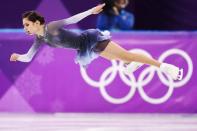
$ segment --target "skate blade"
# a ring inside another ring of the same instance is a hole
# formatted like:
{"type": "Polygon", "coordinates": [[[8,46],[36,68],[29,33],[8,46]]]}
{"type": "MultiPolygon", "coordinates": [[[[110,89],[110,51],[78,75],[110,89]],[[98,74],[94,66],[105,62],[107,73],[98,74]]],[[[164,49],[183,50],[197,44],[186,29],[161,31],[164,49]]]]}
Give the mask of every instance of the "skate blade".
{"type": "Polygon", "coordinates": [[[182,80],[183,76],[183,69],[182,67],[179,71],[179,75],[177,76],[177,80],[182,80]]]}

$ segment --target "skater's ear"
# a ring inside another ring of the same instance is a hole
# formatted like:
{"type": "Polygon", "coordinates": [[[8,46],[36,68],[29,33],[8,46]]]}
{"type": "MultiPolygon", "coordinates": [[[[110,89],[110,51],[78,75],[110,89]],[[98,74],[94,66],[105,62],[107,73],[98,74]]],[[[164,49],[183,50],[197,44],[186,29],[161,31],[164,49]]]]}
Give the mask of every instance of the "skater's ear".
{"type": "Polygon", "coordinates": [[[35,24],[40,25],[41,24],[40,21],[36,20],[35,24]]]}

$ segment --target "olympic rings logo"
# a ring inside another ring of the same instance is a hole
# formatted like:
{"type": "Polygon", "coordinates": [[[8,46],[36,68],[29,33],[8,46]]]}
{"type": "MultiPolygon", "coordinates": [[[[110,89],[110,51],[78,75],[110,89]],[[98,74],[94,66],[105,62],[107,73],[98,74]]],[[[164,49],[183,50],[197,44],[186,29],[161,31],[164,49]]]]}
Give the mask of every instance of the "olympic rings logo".
{"type": "MultiPolygon", "coordinates": [[[[193,69],[193,64],[191,59],[189,55],[184,51],[179,49],[174,48],[166,51],[162,54],[158,60],[158,61],[162,62],[169,56],[175,54],[179,55],[185,59],[187,63],[188,67],[188,71],[185,77],[180,81],[174,81],[169,77],[167,75],[167,80],[166,78],[159,70],[159,69],[152,66],[150,66],[144,69],[140,74],[137,80],[134,75],[135,74],[131,74],[128,79],[122,70],[123,62],[118,63],[117,61],[113,60],[112,62],[112,66],[106,69],[102,74],[99,80],[99,81],[92,80],[88,75],[85,69],[81,67],[80,70],[81,74],[83,78],[87,83],[93,87],[97,87],[100,90],[101,94],[105,100],[111,103],[116,104],[122,104],[127,102],[132,98],[136,91],[138,89],[139,93],[143,100],[149,103],[154,104],[160,104],[168,100],[171,96],[174,90],[174,88],[178,88],[181,87],[187,83],[190,79],[192,75],[193,69]],[[143,87],[149,83],[153,78],[155,73],[156,73],[163,84],[168,87],[168,90],[166,94],[160,98],[152,98],[147,95],[144,90],[143,87]],[[126,85],[130,86],[130,89],[127,95],[121,98],[114,98],[109,95],[106,90],[105,87],[111,83],[115,78],[117,74],[118,72],[120,77],[126,85]]],[[[152,57],[147,51],[140,49],[133,49],[129,51],[132,52],[141,53],[143,54],[149,56],[147,57],[152,57]]]]}

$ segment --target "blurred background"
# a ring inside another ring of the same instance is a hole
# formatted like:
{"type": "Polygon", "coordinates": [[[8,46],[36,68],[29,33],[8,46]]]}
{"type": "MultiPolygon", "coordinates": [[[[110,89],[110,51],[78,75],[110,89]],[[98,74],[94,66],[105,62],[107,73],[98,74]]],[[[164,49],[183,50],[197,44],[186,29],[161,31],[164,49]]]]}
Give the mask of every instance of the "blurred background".
{"type": "MultiPolygon", "coordinates": [[[[93,1],[89,0],[83,0],[82,3],[74,0],[70,1],[62,0],[36,0],[32,1],[20,0],[13,4],[13,0],[5,0],[2,5],[1,3],[0,14],[2,17],[0,24],[0,28],[22,28],[21,19],[21,15],[24,11],[31,10],[36,10],[40,12],[45,16],[48,21],[64,18],[75,14],[90,8],[97,4],[105,2],[107,5],[104,11],[106,12],[113,8],[115,1],[117,1],[116,3],[122,3],[118,1],[123,1],[123,7],[121,8],[134,15],[135,21],[132,29],[143,30],[195,30],[197,27],[197,17],[195,14],[197,11],[196,7],[197,3],[195,0],[175,0],[171,1],[161,0],[118,0],[97,0],[93,1]],[[128,1],[125,7],[124,1],[128,1]]],[[[78,24],[81,29],[92,28],[96,27],[97,20],[97,16],[92,16],[85,19],[78,24]]]]}

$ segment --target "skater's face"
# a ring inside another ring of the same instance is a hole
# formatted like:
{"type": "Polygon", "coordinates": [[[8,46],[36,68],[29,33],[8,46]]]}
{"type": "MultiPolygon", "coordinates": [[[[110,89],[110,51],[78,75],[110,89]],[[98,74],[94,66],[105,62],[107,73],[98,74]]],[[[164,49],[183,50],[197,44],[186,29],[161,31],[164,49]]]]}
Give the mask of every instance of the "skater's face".
{"type": "Polygon", "coordinates": [[[39,21],[33,22],[29,20],[27,19],[29,18],[23,18],[23,22],[24,30],[27,34],[32,35],[36,34],[36,33],[40,28],[40,22],[39,21]]]}

